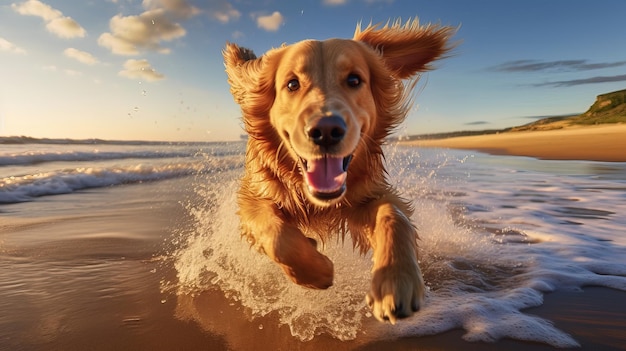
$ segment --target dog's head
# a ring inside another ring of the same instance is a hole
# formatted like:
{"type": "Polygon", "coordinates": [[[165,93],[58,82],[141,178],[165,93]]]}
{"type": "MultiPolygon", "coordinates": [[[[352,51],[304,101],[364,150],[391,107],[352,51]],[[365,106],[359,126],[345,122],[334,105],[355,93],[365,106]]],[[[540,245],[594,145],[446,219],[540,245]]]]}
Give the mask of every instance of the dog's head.
{"type": "Polygon", "coordinates": [[[306,194],[313,202],[322,206],[333,204],[343,197],[347,187],[348,172],[351,162],[379,153],[383,140],[404,118],[409,107],[409,100],[401,80],[413,77],[430,68],[429,63],[443,56],[449,48],[447,42],[453,30],[449,27],[420,26],[416,19],[402,26],[399,22],[382,27],[370,25],[362,31],[358,26],[353,39],[308,40],[270,50],[258,59],[251,50],[229,43],[224,50],[225,65],[234,98],[241,106],[246,129],[252,140],[269,145],[278,161],[283,159],[279,152],[286,152],[289,158],[299,166],[306,194]]]}

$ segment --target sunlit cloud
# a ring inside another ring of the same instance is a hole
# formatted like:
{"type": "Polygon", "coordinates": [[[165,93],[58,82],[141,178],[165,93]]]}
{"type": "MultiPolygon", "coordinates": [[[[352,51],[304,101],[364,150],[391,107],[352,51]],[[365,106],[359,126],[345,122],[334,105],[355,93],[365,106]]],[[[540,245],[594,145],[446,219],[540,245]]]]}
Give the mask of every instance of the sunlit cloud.
{"type": "Polygon", "coordinates": [[[171,13],[180,18],[189,18],[199,14],[201,12],[198,8],[191,5],[185,0],[143,0],[142,5],[145,9],[152,10],[161,8],[170,13],[171,13]]]}
{"type": "Polygon", "coordinates": [[[348,3],[348,0],[324,0],[323,3],[325,5],[331,6],[335,6],[344,5],[348,3]]]}
{"type": "Polygon", "coordinates": [[[198,14],[202,11],[185,0],[142,0],[142,6],[147,10],[139,15],[123,16],[119,14],[110,19],[109,26],[111,32],[103,33],[98,39],[98,44],[111,50],[114,54],[125,55],[137,55],[143,50],[154,51],[165,54],[170,53],[170,49],[162,46],[161,43],[165,41],[171,41],[186,35],[186,30],[172,19],[187,19],[198,14]]]}
{"type": "Polygon", "coordinates": [[[82,74],[82,72],[74,70],[68,69],[64,69],[63,71],[66,75],[71,76],[81,76],[82,74]]]}
{"type": "Polygon", "coordinates": [[[46,65],[48,66],[43,66],[42,65],[41,70],[48,72],[54,72],[63,73],[68,76],[75,77],[82,76],[83,74],[84,73],[76,70],[68,69],[61,69],[56,66],[52,65],[46,65]]]}
{"type": "Polygon", "coordinates": [[[67,38],[84,37],[86,34],[86,30],[77,22],[70,17],[64,16],[62,12],[48,5],[37,0],[29,0],[19,4],[13,3],[11,6],[14,11],[22,15],[36,16],[42,18],[46,23],[46,29],[50,32],[62,38],[67,38]]]}
{"type": "Polygon", "coordinates": [[[160,42],[169,41],[182,37],[186,34],[185,30],[180,24],[173,22],[167,17],[164,9],[159,8],[147,11],[137,16],[127,16],[117,15],[110,19],[109,25],[111,32],[103,33],[98,40],[98,44],[111,50],[114,54],[125,55],[137,55],[142,50],[154,51],[165,54],[169,53],[170,49],[162,46],[160,42]]]}
{"type": "Polygon", "coordinates": [[[19,4],[15,3],[11,5],[14,11],[22,15],[28,15],[40,17],[45,21],[50,21],[57,18],[62,17],[62,12],[53,8],[52,7],[37,0],[29,0],[19,4]]]}
{"type": "Polygon", "coordinates": [[[11,52],[9,53],[20,54],[26,54],[26,50],[1,37],[0,38],[0,51],[11,52]]]}
{"type": "Polygon", "coordinates": [[[119,75],[127,78],[133,79],[144,80],[150,82],[161,80],[166,77],[162,74],[157,72],[146,59],[134,60],[136,59],[128,59],[124,64],[124,69],[118,73],[119,75]]]}
{"type": "Polygon", "coordinates": [[[68,48],[63,51],[65,56],[76,60],[80,62],[88,65],[92,65],[98,63],[98,60],[91,54],[90,53],[73,48],[68,48]]]}
{"type": "Polygon", "coordinates": [[[46,24],[48,31],[62,38],[66,38],[85,37],[87,31],[79,25],[76,21],[69,17],[62,17],[54,19],[46,24]]]}
{"type": "Polygon", "coordinates": [[[264,16],[259,16],[257,19],[257,23],[258,27],[268,31],[277,31],[283,23],[284,19],[280,12],[276,11],[272,15],[264,16]]]}
{"type": "Polygon", "coordinates": [[[222,2],[212,5],[208,12],[210,17],[222,23],[227,23],[231,21],[237,20],[241,17],[241,13],[236,9],[228,2],[222,2]]]}

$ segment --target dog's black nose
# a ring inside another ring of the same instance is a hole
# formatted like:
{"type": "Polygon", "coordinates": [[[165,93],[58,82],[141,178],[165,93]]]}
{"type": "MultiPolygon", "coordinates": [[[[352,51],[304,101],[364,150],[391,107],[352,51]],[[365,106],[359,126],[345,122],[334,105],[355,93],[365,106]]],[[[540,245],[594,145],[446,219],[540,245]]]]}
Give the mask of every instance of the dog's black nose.
{"type": "Polygon", "coordinates": [[[308,125],[305,131],[310,140],[314,142],[317,145],[326,147],[335,145],[343,139],[346,133],[347,126],[343,118],[333,115],[332,116],[324,117],[318,119],[308,125]]]}

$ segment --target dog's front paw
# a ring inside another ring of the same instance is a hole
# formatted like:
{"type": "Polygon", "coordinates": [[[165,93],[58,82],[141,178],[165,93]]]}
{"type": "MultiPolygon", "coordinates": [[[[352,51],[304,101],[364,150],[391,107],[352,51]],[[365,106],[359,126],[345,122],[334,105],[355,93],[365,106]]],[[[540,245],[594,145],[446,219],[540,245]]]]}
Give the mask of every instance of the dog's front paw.
{"type": "Polygon", "coordinates": [[[281,266],[289,278],[297,284],[310,288],[317,289],[326,289],[333,285],[334,268],[332,261],[327,257],[316,250],[317,242],[302,235],[283,235],[277,245],[274,246],[275,259],[281,266]]]}
{"type": "Polygon", "coordinates": [[[332,286],[334,273],[333,264],[329,258],[316,251],[315,252],[302,261],[298,262],[293,261],[288,264],[281,264],[282,268],[290,279],[297,284],[314,289],[326,289],[332,286]]]}
{"type": "Polygon", "coordinates": [[[388,321],[392,324],[395,324],[397,320],[411,316],[414,312],[418,311],[423,301],[425,287],[419,267],[416,264],[414,267],[386,266],[374,270],[370,292],[366,295],[366,300],[374,315],[379,321],[388,321]]]}

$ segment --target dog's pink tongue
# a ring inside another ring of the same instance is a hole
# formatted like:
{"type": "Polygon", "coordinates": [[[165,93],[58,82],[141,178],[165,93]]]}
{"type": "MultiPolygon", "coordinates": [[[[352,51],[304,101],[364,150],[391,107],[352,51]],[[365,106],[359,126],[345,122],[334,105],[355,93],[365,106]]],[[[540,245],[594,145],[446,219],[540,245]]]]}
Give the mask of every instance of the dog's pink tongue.
{"type": "Polygon", "coordinates": [[[313,191],[325,193],[329,193],[337,191],[342,187],[346,179],[346,173],[343,168],[343,158],[333,157],[325,157],[314,160],[309,160],[307,163],[306,179],[309,186],[313,191]]]}

